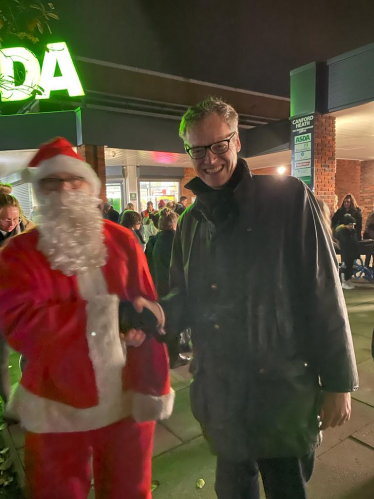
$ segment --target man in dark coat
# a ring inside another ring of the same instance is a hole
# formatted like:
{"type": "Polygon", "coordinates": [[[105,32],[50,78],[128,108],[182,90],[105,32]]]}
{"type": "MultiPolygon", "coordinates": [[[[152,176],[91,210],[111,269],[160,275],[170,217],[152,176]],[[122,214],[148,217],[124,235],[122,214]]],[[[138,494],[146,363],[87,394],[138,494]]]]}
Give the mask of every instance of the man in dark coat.
{"type": "Polygon", "coordinates": [[[179,203],[177,203],[175,210],[175,212],[179,215],[180,215],[184,212],[187,207],[188,198],[185,196],[181,196],[180,199],[179,203]]]}
{"type": "Polygon", "coordinates": [[[323,224],[320,210],[314,196],[304,183],[293,177],[269,176],[252,176],[244,160],[237,158],[241,147],[238,131],[238,115],[232,107],[221,101],[211,98],[188,110],[181,122],[180,133],[198,176],[185,186],[198,198],[180,217],[174,241],[170,276],[172,291],[164,301],[169,335],[191,326],[194,356],[191,368],[194,378],[191,388],[191,407],[217,457],[216,491],[219,499],[259,499],[258,470],[262,473],[267,498],[305,499],[305,483],[311,476],[315,449],[320,440],[320,429],[341,425],[350,418],[351,408],[350,392],[359,386],[349,323],[338,274],[338,267],[331,239],[323,224]]]}
{"type": "Polygon", "coordinates": [[[119,212],[114,209],[109,203],[104,203],[103,208],[103,218],[106,219],[110,220],[116,223],[119,223],[119,218],[120,216],[119,212]]]}

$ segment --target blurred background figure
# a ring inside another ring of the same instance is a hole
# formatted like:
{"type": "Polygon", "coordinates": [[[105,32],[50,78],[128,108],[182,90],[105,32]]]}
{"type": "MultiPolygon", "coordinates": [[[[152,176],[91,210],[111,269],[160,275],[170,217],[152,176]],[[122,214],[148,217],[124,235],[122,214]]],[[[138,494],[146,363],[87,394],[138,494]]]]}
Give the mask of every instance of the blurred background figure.
{"type": "Polygon", "coordinates": [[[119,219],[120,215],[119,212],[114,209],[113,206],[109,205],[111,204],[107,202],[103,204],[103,218],[114,222],[117,223],[119,223],[119,219]]]}
{"type": "Polygon", "coordinates": [[[362,212],[357,203],[355,197],[351,194],[347,194],[344,198],[340,208],[335,212],[332,218],[331,224],[334,231],[340,225],[344,224],[344,216],[347,214],[351,215],[355,220],[355,228],[357,235],[358,240],[361,241],[362,223],[362,212]]]}
{"type": "Polygon", "coordinates": [[[135,210],[135,207],[133,203],[130,202],[126,205],[125,210],[135,210]]]}
{"type": "MultiPolygon", "coordinates": [[[[166,296],[170,292],[169,279],[169,273],[173,243],[178,222],[179,215],[167,207],[160,211],[159,224],[159,231],[155,236],[151,236],[147,244],[145,253],[151,273],[159,298],[166,296]]],[[[170,367],[175,368],[187,363],[188,359],[180,355],[180,345],[181,339],[179,335],[178,337],[167,340],[167,345],[169,353],[170,367]]]]}
{"type": "Polygon", "coordinates": [[[12,188],[11,184],[5,184],[0,182],[0,194],[11,194],[12,192],[12,188]]]}
{"type": "Polygon", "coordinates": [[[154,207],[152,201],[148,201],[147,204],[147,209],[141,212],[142,218],[148,218],[150,214],[154,213],[154,207]]]}
{"type": "MultiPolygon", "coordinates": [[[[364,239],[370,239],[374,240],[374,209],[368,216],[366,222],[364,234],[364,239]]],[[[371,254],[366,255],[365,261],[365,265],[366,267],[370,267],[371,259],[373,258],[372,266],[374,267],[374,256],[372,251],[371,254]]]]}
{"type": "Polygon", "coordinates": [[[181,196],[179,202],[180,203],[177,203],[175,210],[178,215],[181,215],[185,210],[187,206],[187,204],[188,198],[185,196],[181,196]]]}
{"type": "Polygon", "coordinates": [[[343,223],[337,227],[335,232],[339,245],[341,254],[342,268],[341,278],[342,280],[342,289],[351,290],[355,287],[350,280],[352,276],[354,260],[359,257],[359,249],[357,233],[355,229],[356,221],[354,217],[348,213],[344,217],[343,223]]]}
{"type": "MultiPolygon", "coordinates": [[[[4,245],[10,238],[25,231],[25,225],[22,219],[22,210],[17,199],[12,195],[2,193],[4,194],[0,194],[0,247],[4,245]]],[[[10,348],[1,334],[0,335],[0,395],[5,405],[8,401],[10,396],[11,388],[9,369],[8,365],[9,363],[10,348]]],[[[2,192],[10,190],[9,188],[5,188],[2,192]]],[[[23,364],[21,360],[21,368],[23,364]]],[[[2,188],[4,184],[0,186],[2,188]]]]}
{"type": "Polygon", "coordinates": [[[166,208],[167,208],[173,211],[175,211],[177,205],[176,204],[174,201],[169,201],[168,203],[167,201],[166,208]]]}
{"type": "Polygon", "coordinates": [[[22,219],[23,217],[22,210],[17,199],[13,196],[9,194],[0,194],[0,247],[4,244],[7,239],[22,232],[26,229],[25,224],[22,219]]]}
{"type": "Polygon", "coordinates": [[[141,215],[137,212],[132,210],[125,210],[121,217],[120,224],[125,227],[133,231],[139,243],[144,251],[146,243],[144,233],[144,229],[142,225],[142,219],[141,215]]]}
{"type": "Polygon", "coordinates": [[[155,226],[153,220],[149,217],[145,218],[143,218],[144,238],[147,244],[151,236],[153,236],[157,234],[158,230],[155,226]]]}

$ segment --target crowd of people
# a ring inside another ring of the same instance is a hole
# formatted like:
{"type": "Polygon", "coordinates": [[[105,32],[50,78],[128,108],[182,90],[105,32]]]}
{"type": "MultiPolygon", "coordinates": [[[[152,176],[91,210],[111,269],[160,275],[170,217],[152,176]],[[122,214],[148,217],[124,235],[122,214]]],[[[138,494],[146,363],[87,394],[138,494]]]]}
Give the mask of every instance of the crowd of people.
{"type": "MultiPolygon", "coordinates": [[[[36,229],[25,217],[9,186],[0,186],[0,256],[1,396],[7,403],[8,416],[19,420],[26,431],[25,465],[31,499],[50,499],[58,489],[60,499],[86,499],[93,471],[97,497],[104,499],[151,498],[151,459],[155,421],[169,417],[175,396],[170,386],[169,368],[178,360],[181,331],[191,331],[193,346],[191,408],[217,458],[216,492],[219,499],[259,498],[258,472],[262,477],[267,498],[306,499],[306,483],[312,475],[315,451],[321,440],[321,431],[343,424],[351,418],[351,392],[359,388],[356,364],[342,288],[348,289],[362,234],[362,214],[352,194],[347,194],[333,217],[302,182],[293,177],[253,176],[239,153],[238,113],[228,104],[212,97],[188,109],[180,124],[180,135],[197,176],[185,186],[197,200],[190,206],[185,195],[177,203],[160,200],[156,210],[151,200],[140,214],[130,202],[120,214],[108,201],[101,206],[99,177],[62,137],[42,146],[26,168],[38,202],[36,229]],[[10,399],[6,342],[25,358],[21,383],[10,399]],[[341,253],[343,279],[341,283],[335,248],[341,253]]],[[[367,218],[363,238],[374,238],[374,211],[367,218]]]]}

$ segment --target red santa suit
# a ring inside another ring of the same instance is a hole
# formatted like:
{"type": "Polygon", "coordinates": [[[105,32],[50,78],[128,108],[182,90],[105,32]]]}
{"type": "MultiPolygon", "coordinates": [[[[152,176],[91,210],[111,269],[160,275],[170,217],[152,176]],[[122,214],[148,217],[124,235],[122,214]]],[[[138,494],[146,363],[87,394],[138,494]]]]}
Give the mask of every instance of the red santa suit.
{"type": "Polygon", "coordinates": [[[96,498],[149,498],[150,494],[152,440],[155,420],[167,418],[172,410],[174,394],[170,387],[167,352],[164,345],[151,338],[138,347],[125,347],[119,337],[118,314],[119,300],[132,301],[139,296],[155,302],[156,295],[144,255],[131,231],[109,221],[105,221],[103,226],[107,256],[106,265],[67,276],[59,270],[53,270],[45,255],[38,249],[39,231],[35,229],[15,237],[0,251],[0,308],[1,326],[10,345],[28,359],[21,382],[11,402],[11,410],[17,414],[26,430],[26,472],[31,488],[32,498],[53,498],[86,499],[90,485],[90,453],[92,448],[96,498]]]}

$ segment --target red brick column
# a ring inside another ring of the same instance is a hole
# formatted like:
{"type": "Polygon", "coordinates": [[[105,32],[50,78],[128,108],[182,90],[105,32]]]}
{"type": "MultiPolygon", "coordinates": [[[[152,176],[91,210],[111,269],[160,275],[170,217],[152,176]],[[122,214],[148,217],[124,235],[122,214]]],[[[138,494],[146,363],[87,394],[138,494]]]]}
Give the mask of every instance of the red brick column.
{"type": "Polygon", "coordinates": [[[78,152],[94,170],[98,176],[102,184],[100,195],[100,197],[103,201],[107,201],[106,194],[106,176],[105,161],[104,146],[86,145],[84,144],[78,147],[78,152]]]}
{"type": "Polygon", "coordinates": [[[180,195],[182,196],[186,196],[188,199],[188,205],[192,204],[192,199],[191,199],[193,195],[192,191],[189,190],[184,188],[184,187],[190,180],[196,176],[196,174],[195,170],[191,167],[192,168],[185,168],[184,171],[185,175],[183,179],[181,181],[181,191],[180,195]]]}
{"type": "Polygon", "coordinates": [[[360,205],[361,185],[361,160],[350,160],[336,159],[336,170],[335,191],[338,198],[338,204],[340,206],[345,196],[350,193],[356,198],[358,204],[360,205]]]}
{"type": "Polygon", "coordinates": [[[330,209],[333,214],[335,197],[335,180],[336,172],[335,149],[335,117],[328,115],[315,115],[315,142],[314,153],[315,195],[319,198],[326,202],[330,209]]]}
{"type": "Polygon", "coordinates": [[[363,228],[365,227],[367,215],[373,210],[374,196],[374,160],[368,161],[361,161],[361,195],[359,200],[359,204],[363,211],[363,228]]]}

